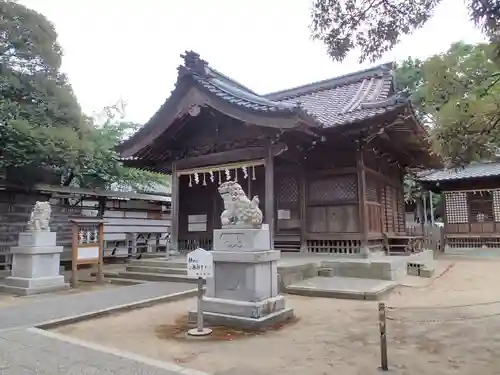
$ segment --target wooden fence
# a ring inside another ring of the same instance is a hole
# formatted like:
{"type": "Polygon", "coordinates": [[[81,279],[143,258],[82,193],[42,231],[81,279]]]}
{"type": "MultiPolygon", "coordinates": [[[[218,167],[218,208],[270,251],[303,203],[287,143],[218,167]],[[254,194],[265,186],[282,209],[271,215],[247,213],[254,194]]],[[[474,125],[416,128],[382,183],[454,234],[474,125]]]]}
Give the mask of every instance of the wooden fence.
{"type": "Polygon", "coordinates": [[[423,245],[424,249],[430,249],[437,252],[444,252],[444,228],[438,225],[413,223],[411,224],[407,224],[406,227],[407,234],[413,236],[421,236],[423,239],[423,245]]]}
{"type": "MultiPolygon", "coordinates": [[[[61,257],[61,261],[71,261],[71,254],[72,234],[69,219],[73,217],[96,217],[98,213],[98,195],[89,190],[78,189],[77,193],[56,186],[55,192],[47,191],[42,192],[32,191],[28,192],[20,191],[0,191],[0,269],[9,269],[12,261],[10,248],[17,245],[19,233],[24,230],[32,208],[36,201],[50,201],[52,206],[51,229],[57,233],[57,245],[65,247],[61,257]]],[[[112,192],[110,197],[106,197],[106,207],[102,218],[105,222],[104,229],[104,257],[126,257],[133,253],[146,251],[150,252],[167,251],[171,223],[170,212],[167,205],[166,198],[147,195],[130,193],[130,198],[113,198],[112,192]]],[[[115,193],[122,196],[126,193],[115,193]]]]}

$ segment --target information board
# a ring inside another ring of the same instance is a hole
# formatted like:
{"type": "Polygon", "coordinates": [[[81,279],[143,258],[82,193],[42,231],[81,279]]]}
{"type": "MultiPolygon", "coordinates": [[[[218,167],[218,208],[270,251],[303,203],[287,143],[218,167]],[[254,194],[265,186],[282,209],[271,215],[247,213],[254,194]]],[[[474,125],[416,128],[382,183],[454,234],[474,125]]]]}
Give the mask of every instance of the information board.
{"type": "Polygon", "coordinates": [[[195,278],[213,278],[213,256],[210,252],[205,250],[201,248],[199,248],[187,254],[187,276],[195,278]]]}

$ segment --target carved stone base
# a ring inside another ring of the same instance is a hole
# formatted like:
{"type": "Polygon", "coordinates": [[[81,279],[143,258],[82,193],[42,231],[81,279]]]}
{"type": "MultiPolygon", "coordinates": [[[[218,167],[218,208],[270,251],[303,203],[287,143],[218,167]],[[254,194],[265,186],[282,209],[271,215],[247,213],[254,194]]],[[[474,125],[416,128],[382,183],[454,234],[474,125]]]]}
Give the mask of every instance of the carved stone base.
{"type": "MultiPolygon", "coordinates": [[[[214,325],[219,325],[236,328],[255,330],[262,329],[287,320],[293,318],[294,314],[293,309],[285,307],[285,300],[283,296],[278,296],[255,302],[241,301],[217,298],[211,298],[205,297],[202,302],[204,320],[209,324],[214,325]]],[[[193,323],[196,322],[196,311],[189,311],[189,321],[193,323]]]]}
{"type": "Polygon", "coordinates": [[[247,252],[254,251],[263,251],[271,249],[270,238],[270,233],[268,229],[229,228],[231,229],[220,229],[214,230],[213,239],[213,249],[217,251],[247,252]]]}
{"type": "Polygon", "coordinates": [[[11,248],[13,259],[11,276],[5,279],[5,285],[1,285],[1,290],[7,293],[12,293],[18,295],[28,295],[48,292],[69,288],[68,284],[64,282],[64,277],[59,274],[60,270],[60,255],[63,250],[63,246],[56,246],[56,233],[50,232],[26,232],[19,235],[19,246],[11,248]]]}
{"type": "MultiPolygon", "coordinates": [[[[207,290],[202,302],[204,316],[208,323],[246,329],[260,329],[288,319],[293,317],[293,310],[285,307],[285,298],[279,294],[277,263],[280,257],[280,252],[275,250],[257,251],[229,251],[212,251],[214,263],[214,278],[207,279],[207,290]]],[[[190,320],[196,319],[196,312],[189,312],[190,320]]]]}
{"type": "MultiPolygon", "coordinates": [[[[202,309],[205,320],[210,324],[249,329],[260,329],[290,319],[294,314],[293,310],[285,307],[285,298],[279,294],[279,287],[277,263],[281,256],[280,251],[270,250],[270,233],[268,228],[239,228],[226,228],[214,231],[213,247],[214,277],[206,280],[206,294],[202,301],[202,309]]],[[[189,316],[190,321],[196,321],[196,312],[190,311],[189,316]]]]}
{"type": "Polygon", "coordinates": [[[240,301],[257,302],[269,298],[276,297],[279,293],[277,266],[277,262],[280,257],[280,252],[275,250],[257,252],[242,252],[212,251],[214,262],[214,278],[207,279],[207,284],[206,297],[240,301]]]}
{"type": "Polygon", "coordinates": [[[5,278],[5,285],[0,286],[0,290],[4,293],[7,293],[22,296],[45,293],[69,289],[69,284],[65,283],[64,276],[57,276],[55,277],[31,278],[11,277],[5,278]]]}

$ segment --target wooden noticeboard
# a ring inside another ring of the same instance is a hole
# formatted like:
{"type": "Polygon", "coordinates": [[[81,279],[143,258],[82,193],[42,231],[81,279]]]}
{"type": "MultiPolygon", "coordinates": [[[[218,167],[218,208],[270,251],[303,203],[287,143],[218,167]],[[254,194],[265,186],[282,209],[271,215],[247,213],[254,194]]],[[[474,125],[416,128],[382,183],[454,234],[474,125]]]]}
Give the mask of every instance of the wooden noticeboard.
{"type": "Polygon", "coordinates": [[[71,218],[70,221],[72,224],[72,266],[71,283],[74,288],[78,285],[78,266],[83,265],[93,265],[97,266],[97,270],[96,277],[98,282],[103,282],[103,230],[104,224],[102,220],[94,218],[71,218]]]}

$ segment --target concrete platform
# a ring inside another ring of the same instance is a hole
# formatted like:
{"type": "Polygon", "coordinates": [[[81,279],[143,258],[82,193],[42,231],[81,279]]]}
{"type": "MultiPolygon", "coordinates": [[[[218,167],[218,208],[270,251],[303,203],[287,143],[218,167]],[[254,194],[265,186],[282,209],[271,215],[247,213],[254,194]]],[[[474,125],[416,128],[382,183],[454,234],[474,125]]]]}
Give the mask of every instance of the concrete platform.
{"type": "Polygon", "coordinates": [[[444,251],[445,255],[458,256],[468,257],[481,258],[500,258],[500,248],[453,248],[447,245],[446,244],[444,251]]]}
{"type": "MultiPolygon", "coordinates": [[[[256,318],[209,312],[203,312],[203,318],[206,323],[213,326],[219,326],[232,327],[238,329],[254,330],[255,331],[263,330],[274,325],[285,322],[294,317],[294,312],[292,308],[285,308],[285,309],[277,311],[267,315],[256,318]]],[[[196,322],[197,311],[190,311],[188,315],[188,321],[193,324],[196,322]]]]}
{"type": "MultiPolygon", "coordinates": [[[[420,262],[430,266],[434,261],[434,255],[432,251],[426,250],[422,252],[410,255],[388,256],[383,256],[368,258],[359,258],[347,256],[339,256],[331,254],[282,253],[282,258],[278,260],[279,287],[281,292],[285,292],[288,286],[317,276],[321,270],[330,269],[329,274],[339,277],[358,278],[377,280],[400,281],[407,275],[407,263],[412,262],[420,262]]],[[[167,281],[192,283],[197,281],[186,276],[186,255],[181,254],[162,258],[144,259],[132,259],[126,264],[121,265],[121,269],[117,269],[105,274],[106,277],[147,281],[167,281]]]]}
{"type": "Polygon", "coordinates": [[[389,292],[398,285],[396,282],[388,280],[364,279],[360,278],[336,276],[330,277],[324,277],[318,276],[287,286],[286,293],[316,297],[324,297],[348,299],[369,300],[378,300],[384,295],[389,292]]]}

